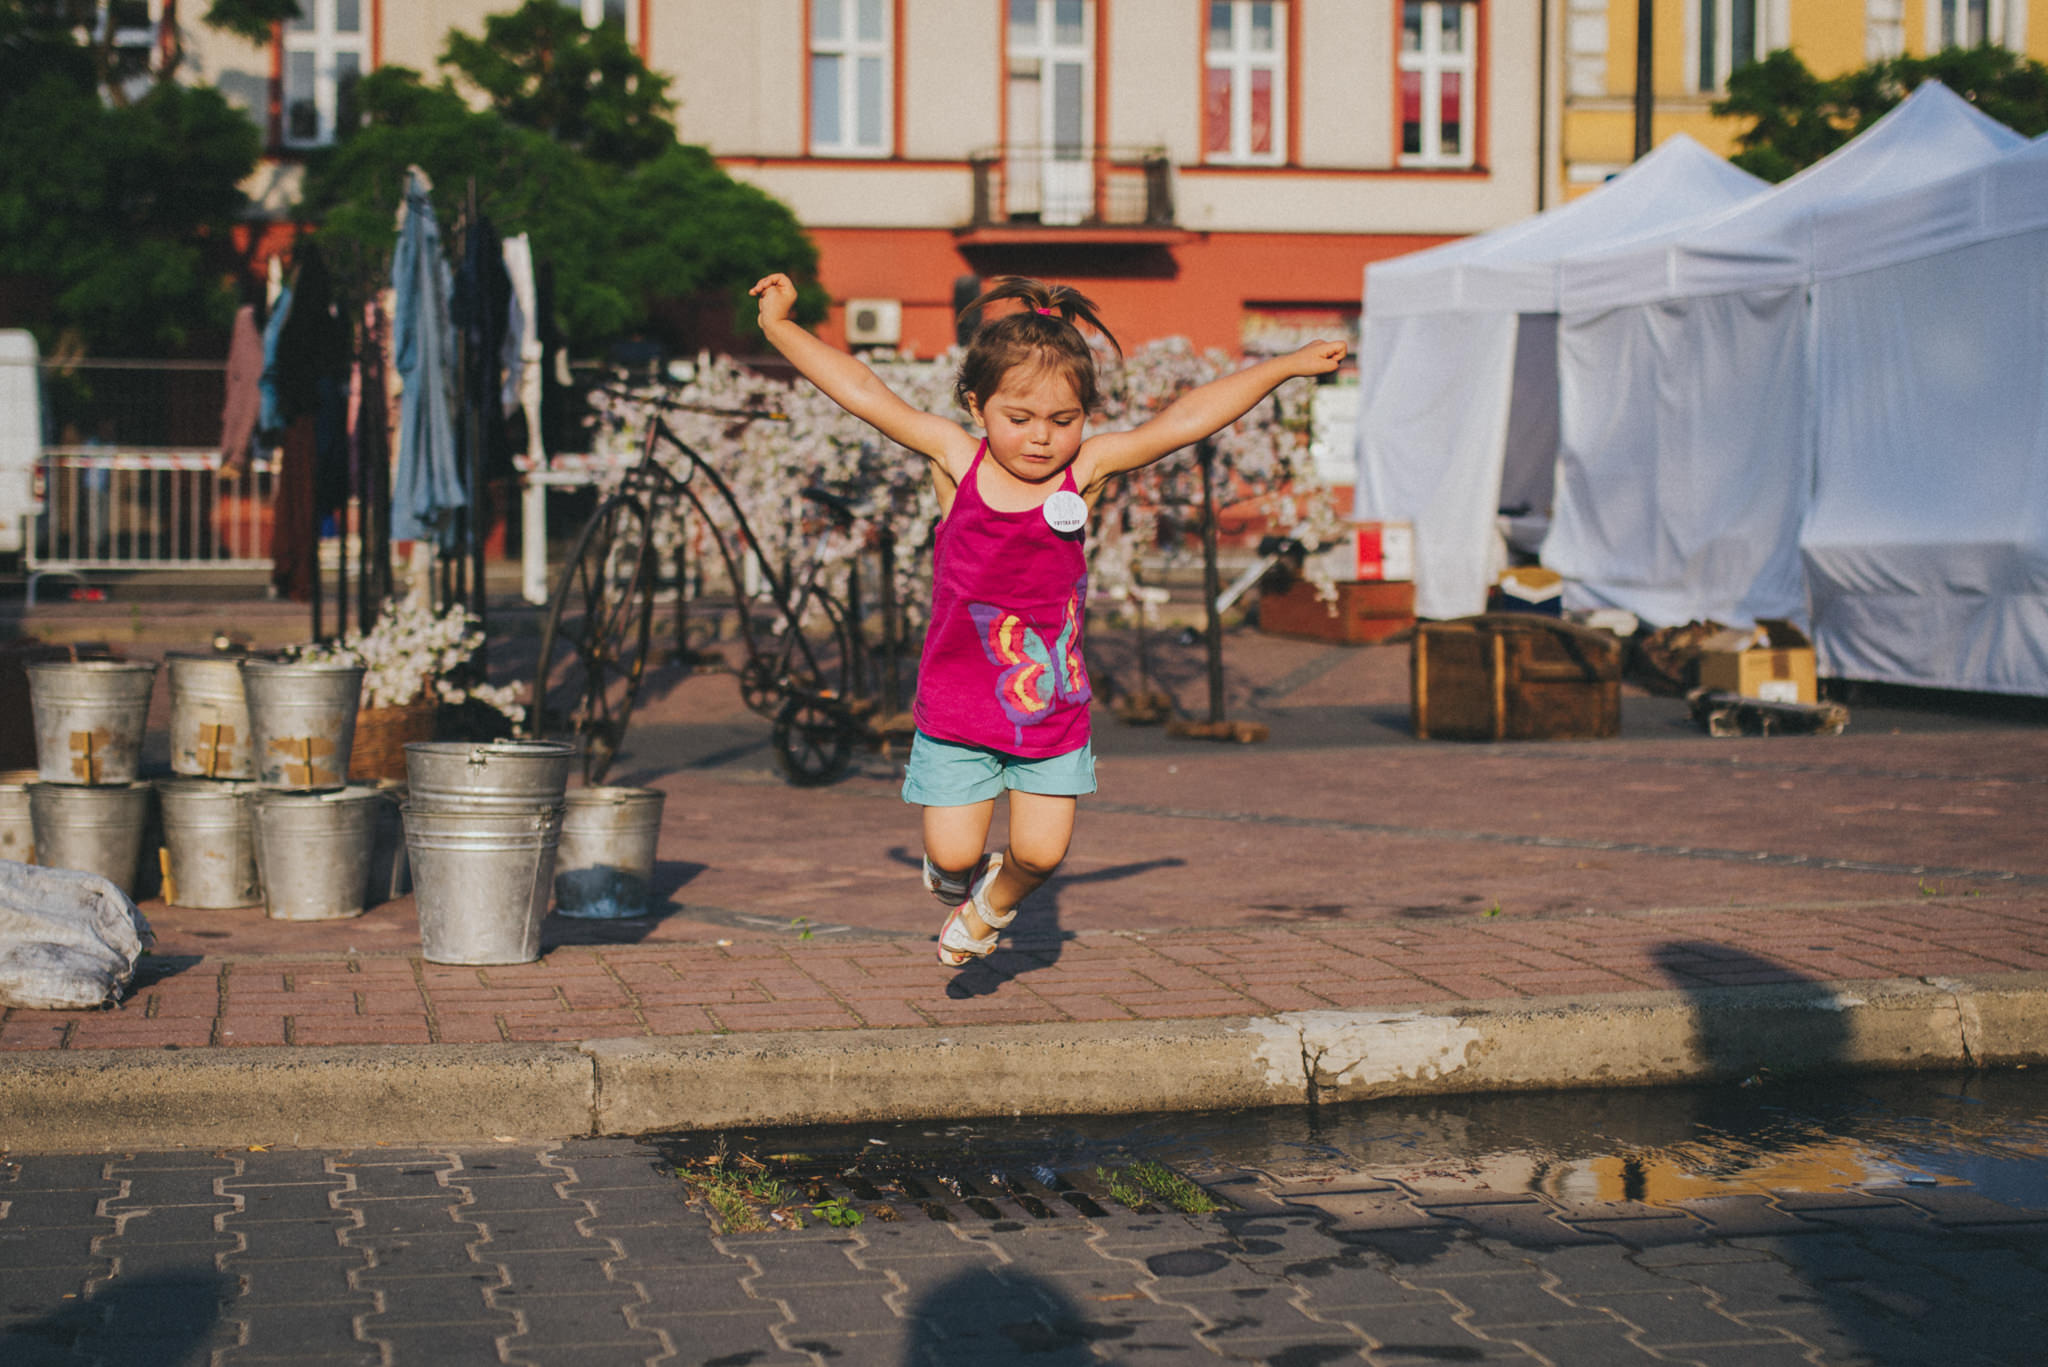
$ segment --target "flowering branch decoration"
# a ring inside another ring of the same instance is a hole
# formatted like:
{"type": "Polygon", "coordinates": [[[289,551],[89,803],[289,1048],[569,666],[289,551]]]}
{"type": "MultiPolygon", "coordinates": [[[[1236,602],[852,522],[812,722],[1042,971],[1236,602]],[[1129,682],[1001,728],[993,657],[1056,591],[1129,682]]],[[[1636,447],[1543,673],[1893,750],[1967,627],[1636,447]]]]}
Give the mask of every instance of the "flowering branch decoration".
{"type": "Polygon", "coordinates": [[[456,682],[450,677],[470,661],[485,639],[479,620],[459,603],[437,612],[422,594],[390,599],[369,631],[350,632],[339,644],[300,646],[296,658],[309,663],[359,663],[365,668],[360,704],[365,708],[399,708],[426,699],[454,705],[474,698],[496,709],[516,726],[525,719],[520,687],[456,682]]]}

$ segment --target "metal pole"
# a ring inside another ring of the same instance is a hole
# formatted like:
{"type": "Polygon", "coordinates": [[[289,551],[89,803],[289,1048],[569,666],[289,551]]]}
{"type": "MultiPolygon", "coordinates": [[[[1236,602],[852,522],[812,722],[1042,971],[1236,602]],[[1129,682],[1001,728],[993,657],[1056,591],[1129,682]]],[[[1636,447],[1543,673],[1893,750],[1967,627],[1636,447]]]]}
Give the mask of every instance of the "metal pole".
{"type": "Polygon", "coordinates": [[[1634,101],[1634,157],[1640,159],[1651,150],[1653,141],[1652,120],[1654,101],[1654,16],[1655,0],[1638,0],[1637,11],[1636,66],[1634,101]]]}
{"type": "Polygon", "coordinates": [[[1220,723],[1225,720],[1222,647],[1222,619],[1217,604],[1221,594],[1214,487],[1214,446],[1206,440],[1196,446],[1203,498],[1202,544],[1203,552],[1203,601],[1206,618],[1207,667],[1210,723],[1220,723]]]}
{"type": "MultiPolygon", "coordinates": [[[[467,394],[464,408],[469,426],[469,471],[471,495],[469,524],[470,546],[470,604],[483,639],[473,658],[472,669],[479,679],[485,676],[488,645],[485,580],[485,543],[489,529],[490,501],[484,481],[486,415],[483,406],[490,396],[475,392],[467,394]]],[[[469,219],[468,232],[476,232],[479,212],[475,177],[469,179],[467,188],[469,219]]],[[[481,371],[488,358],[465,356],[465,388],[475,378],[469,370],[481,371]]]]}

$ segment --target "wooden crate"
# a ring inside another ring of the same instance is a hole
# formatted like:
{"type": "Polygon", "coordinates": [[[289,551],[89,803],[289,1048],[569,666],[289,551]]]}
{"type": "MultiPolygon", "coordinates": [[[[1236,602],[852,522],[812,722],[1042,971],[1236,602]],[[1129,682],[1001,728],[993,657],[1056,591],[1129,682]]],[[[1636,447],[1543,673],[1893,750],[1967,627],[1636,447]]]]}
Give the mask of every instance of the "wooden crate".
{"type": "Polygon", "coordinates": [[[1338,596],[1333,616],[1329,605],[1317,597],[1314,585],[1305,579],[1294,579],[1283,588],[1262,587],[1259,603],[1259,627],[1265,633],[1357,644],[1381,641],[1413,625],[1414,587],[1413,582],[1341,582],[1335,585],[1338,596]]]}
{"type": "Polygon", "coordinates": [[[1500,613],[1421,625],[1411,647],[1411,721],[1416,737],[1489,740],[1609,738],[1619,734],[1622,641],[1612,634],[1532,614],[1500,613]]]}

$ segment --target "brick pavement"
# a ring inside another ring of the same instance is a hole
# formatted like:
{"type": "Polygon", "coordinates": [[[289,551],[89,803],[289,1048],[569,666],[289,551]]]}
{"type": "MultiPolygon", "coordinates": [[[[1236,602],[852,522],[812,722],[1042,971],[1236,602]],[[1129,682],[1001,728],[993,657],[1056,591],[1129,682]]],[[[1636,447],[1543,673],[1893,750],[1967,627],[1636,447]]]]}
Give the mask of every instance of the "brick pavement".
{"type": "Polygon", "coordinates": [[[2023,1364],[2036,1362],[2048,1304],[2048,1223],[2040,1212],[1949,1185],[1767,1190],[1674,1201],[1600,1200],[1494,1180],[1447,1155],[1432,1172],[1296,1162],[1197,1173],[1233,1207],[1215,1215],[994,1204],[935,1220],[915,1209],[850,1227],[721,1234],[646,1146],[620,1140],[542,1146],[46,1156],[0,1163],[0,1361],[22,1367],[101,1361],[162,1364],[500,1364],[908,1365],[1244,1362],[1412,1367],[1439,1362],[1724,1367],[2023,1364]]]}
{"type": "Polygon", "coordinates": [[[1190,1018],[1779,983],[2036,972],[2048,967],[2048,908],[2028,901],[1927,898],[1881,905],[1539,918],[1485,917],[1342,926],[1080,934],[1011,941],[987,962],[955,973],[934,963],[928,938],[851,934],[644,945],[560,946],[530,965],[486,968],[432,965],[400,954],[225,958],[153,957],[119,1009],[89,1013],[10,1010],[0,1022],[0,1051],[552,1041],[770,1031],[1190,1018]]]}

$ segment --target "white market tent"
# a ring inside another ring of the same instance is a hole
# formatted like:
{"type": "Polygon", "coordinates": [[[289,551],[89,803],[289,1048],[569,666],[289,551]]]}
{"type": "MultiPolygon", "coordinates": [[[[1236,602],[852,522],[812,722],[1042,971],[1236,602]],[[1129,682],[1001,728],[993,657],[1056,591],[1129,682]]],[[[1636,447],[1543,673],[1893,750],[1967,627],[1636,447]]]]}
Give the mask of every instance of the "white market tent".
{"type": "MultiPolygon", "coordinates": [[[[1559,339],[1560,433],[1553,520],[1542,548],[1543,563],[1565,576],[1567,607],[1621,606],[1656,627],[1709,618],[1739,626],[1766,617],[1809,621],[1798,537],[1813,488],[1817,349],[1808,294],[1819,264],[1815,224],[1824,216],[1852,238],[1860,218],[1880,218],[1903,193],[1995,160],[2025,141],[1945,88],[1930,82],[1837,152],[1762,196],[1629,243],[1571,257],[1560,265],[1559,339]]],[[[1875,407],[1893,381],[1862,374],[1859,398],[1875,407]]],[[[1887,335],[1909,334],[1913,321],[1901,314],[1884,328],[1887,335]]]]}
{"type": "Polygon", "coordinates": [[[1416,525],[1416,611],[1424,617],[1451,618],[1481,611],[1491,581],[1498,509],[1520,505],[1540,515],[1549,506],[1557,435],[1556,314],[1560,258],[1722,209],[1760,193],[1765,185],[1680,134],[1587,196],[1508,227],[1374,265],[1367,270],[1361,343],[1356,516],[1411,521],[1416,525]]]}
{"type": "Polygon", "coordinates": [[[1812,630],[1823,674],[1846,678],[2007,693],[2048,694],[2048,140],[2025,145],[1997,160],[1860,210],[1822,213],[1813,224],[1816,445],[1815,489],[1800,540],[1812,609],[1812,630]]]}

